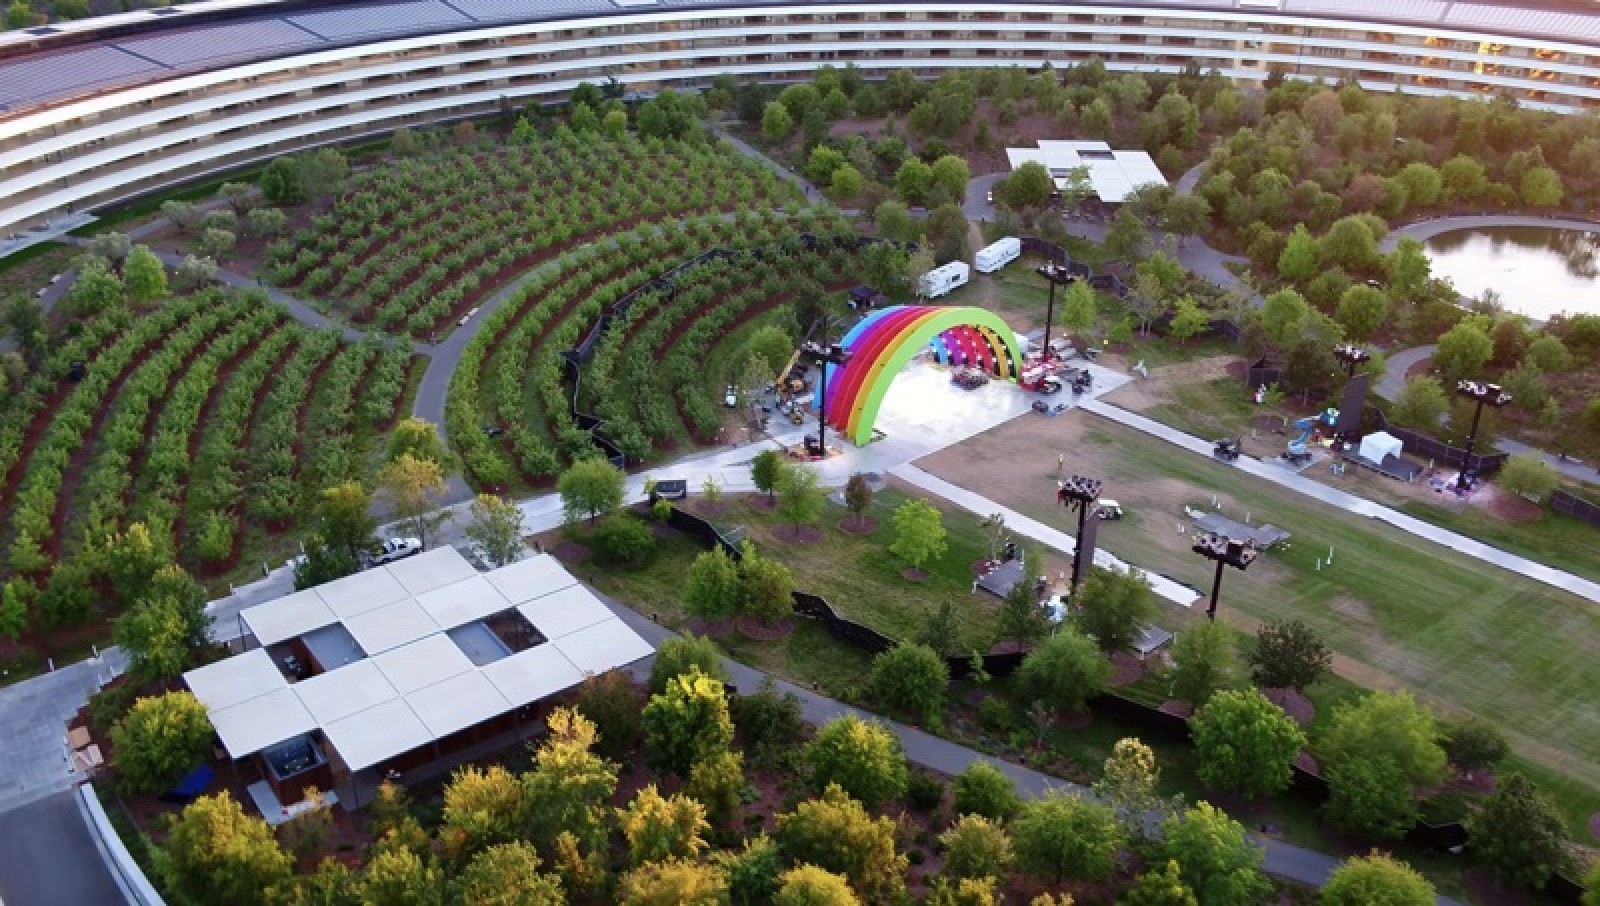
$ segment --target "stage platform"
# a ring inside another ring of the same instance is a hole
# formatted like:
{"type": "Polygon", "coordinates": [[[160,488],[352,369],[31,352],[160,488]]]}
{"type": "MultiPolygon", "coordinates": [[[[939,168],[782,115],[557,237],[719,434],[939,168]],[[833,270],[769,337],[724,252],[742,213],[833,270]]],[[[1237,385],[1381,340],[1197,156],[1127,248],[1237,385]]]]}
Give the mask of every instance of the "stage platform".
{"type": "Polygon", "coordinates": [[[1234,520],[1216,513],[1190,512],[1197,528],[1202,531],[1219,533],[1233,540],[1251,542],[1259,549],[1267,549],[1289,538],[1289,533],[1270,524],[1251,525],[1234,520]]]}
{"type": "Polygon", "coordinates": [[[1019,558],[1004,563],[977,579],[977,586],[1000,598],[1004,599],[1015,585],[1023,580],[1023,563],[1019,558]]]}
{"type": "Polygon", "coordinates": [[[1422,465],[1394,455],[1387,455],[1381,463],[1376,463],[1355,453],[1345,453],[1343,459],[1395,479],[1408,482],[1415,480],[1425,469],[1422,465]]]}

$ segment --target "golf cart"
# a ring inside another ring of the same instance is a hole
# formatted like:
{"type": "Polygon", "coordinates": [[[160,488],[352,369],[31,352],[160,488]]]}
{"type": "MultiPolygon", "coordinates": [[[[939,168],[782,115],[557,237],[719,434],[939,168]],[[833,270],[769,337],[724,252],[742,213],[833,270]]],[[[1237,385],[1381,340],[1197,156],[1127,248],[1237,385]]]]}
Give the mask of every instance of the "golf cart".
{"type": "Polygon", "coordinates": [[[1213,455],[1218,459],[1229,462],[1237,461],[1242,452],[1242,440],[1237,437],[1232,438],[1225,438],[1214,441],[1213,455]]]}
{"type": "Polygon", "coordinates": [[[1100,519],[1106,521],[1113,521],[1122,519],[1124,515],[1123,509],[1118,501],[1110,499],[1100,499],[1095,514],[1100,519]]]}
{"type": "Polygon", "coordinates": [[[1081,394],[1088,391],[1092,387],[1093,379],[1092,374],[1086,370],[1078,370],[1073,378],[1072,385],[1073,394],[1081,394]]]}
{"type": "Polygon", "coordinates": [[[1059,414],[1067,409],[1067,404],[1063,403],[1057,403],[1053,405],[1043,399],[1033,401],[1031,405],[1032,411],[1041,414],[1053,416],[1059,414]]]}

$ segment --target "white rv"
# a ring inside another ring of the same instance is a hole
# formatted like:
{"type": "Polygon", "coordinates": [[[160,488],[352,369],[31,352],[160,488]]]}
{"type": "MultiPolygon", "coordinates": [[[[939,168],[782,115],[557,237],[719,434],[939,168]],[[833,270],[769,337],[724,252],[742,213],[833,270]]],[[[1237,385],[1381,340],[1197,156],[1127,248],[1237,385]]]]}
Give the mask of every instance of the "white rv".
{"type": "Polygon", "coordinates": [[[1019,257],[1021,253],[1021,243],[1017,237],[1005,237],[977,252],[975,258],[975,269],[981,273],[992,273],[1019,257]]]}
{"type": "Polygon", "coordinates": [[[970,268],[965,262],[955,261],[940,266],[922,275],[919,281],[919,294],[930,299],[945,295],[955,288],[966,284],[970,277],[970,268]]]}

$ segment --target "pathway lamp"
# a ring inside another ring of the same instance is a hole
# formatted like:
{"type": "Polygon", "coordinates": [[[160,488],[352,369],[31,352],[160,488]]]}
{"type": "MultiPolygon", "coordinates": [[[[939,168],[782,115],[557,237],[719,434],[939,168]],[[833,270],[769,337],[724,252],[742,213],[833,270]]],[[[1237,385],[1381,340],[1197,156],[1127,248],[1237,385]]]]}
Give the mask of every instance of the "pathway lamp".
{"type": "Polygon", "coordinates": [[[1057,286],[1064,286],[1079,278],[1071,273],[1066,265],[1053,262],[1049,262],[1038,267],[1037,272],[1049,282],[1049,290],[1041,356],[1046,360],[1054,356],[1050,345],[1055,291],[1057,286]]]}
{"type": "MultiPolygon", "coordinates": [[[[825,315],[820,324],[821,341],[805,341],[800,348],[801,357],[809,363],[820,367],[818,419],[818,432],[815,451],[810,451],[817,456],[826,456],[826,419],[827,385],[829,366],[843,366],[851,360],[852,352],[837,344],[828,342],[828,332],[832,325],[832,318],[825,315]]],[[[807,446],[811,445],[808,437],[807,446]]]]}
{"type": "Polygon", "coordinates": [[[1372,359],[1372,354],[1363,348],[1354,344],[1345,343],[1337,345],[1333,350],[1333,356],[1346,366],[1347,377],[1353,377],[1356,368],[1372,359]]]}
{"type": "Polygon", "coordinates": [[[1192,547],[1193,551],[1216,563],[1213,585],[1207,611],[1207,618],[1214,621],[1218,605],[1224,565],[1243,571],[1258,557],[1259,551],[1252,543],[1234,540],[1219,532],[1207,532],[1198,536],[1192,547]]]}
{"type": "Polygon", "coordinates": [[[1476,471],[1473,467],[1473,456],[1482,412],[1485,405],[1495,408],[1501,408],[1512,402],[1512,397],[1500,385],[1472,380],[1462,380],[1457,383],[1457,392],[1475,402],[1474,415],[1465,446],[1465,455],[1462,467],[1458,474],[1455,487],[1459,491],[1469,490],[1476,478],[1476,471]]]}
{"type": "Polygon", "coordinates": [[[1075,507],[1077,512],[1077,528],[1073,567],[1071,578],[1071,588],[1075,592],[1082,572],[1082,557],[1093,557],[1091,546],[1085,543],[1085,526],[1088,519],[1093,515],[1103,484],[1101,480],[1074,475],[1059,484],[1058,501],[1065,505],[1075,507]]]}

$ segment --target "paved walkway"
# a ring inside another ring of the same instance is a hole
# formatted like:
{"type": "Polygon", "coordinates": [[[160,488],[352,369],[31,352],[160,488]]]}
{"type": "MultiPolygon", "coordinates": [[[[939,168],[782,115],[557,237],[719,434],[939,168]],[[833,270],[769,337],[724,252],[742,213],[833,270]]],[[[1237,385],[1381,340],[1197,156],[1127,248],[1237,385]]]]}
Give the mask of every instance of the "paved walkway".
{"type": "Polygon", "coordinates": [[[107,906],[129,901],[106,864],[105,857],[88,826],[76,790],[57,791],[25,806],[0,813],[0,868],[0,901],[25,906],[107,906]]]}
{"type": "Polygon", "coordinates": [[[1403,236],[1423,241],[1448,232],[1464,230],[1504,227],[1534,227],[1550,229],[1562,229],[1593,232],[1600,231],[1600,222],[1572,218],[1503,214],[1487,214],[1483,215],[1463,215],[1439,217],[1407,224],[1395,228],[1380,243],[1381,251],[1391,251],[1403,236]]]}
{"type": "Polygon", "coordinates": [[[1420,361],[1431,357],[1438,347],[1431,344],[1396,351],[1387,357],[1385,374],[1373,389],[1377,395],[1392,402],[1397,399],[1406,382],[1406,373],[1420,361]]]}
{"type": "MultiPolygon", "coordinates": [[[[730,681],[742,692],[753,692],[769,679],[778,692],[792,694],[799,700],[803,719],[817,726],[847,715],[882,723],[898,736],[908,762],[949,775],[959,774],[974,762],[985,762],[999,769],[1014,782],[1020,795],[1034,799],[1053,789],[1079,795],[1092,795],[1088,788],[983,753],[919,729],[843,703],[794,684],[771,678],[765,673],[732,660],[723,661],[730,681]]],[[[1273,876],[1320,888],[1341,861],[1328,855],[1251,834],[1263,850],[1263,869],[1273,876]]],[[[655,647],[678,634],[652,621],[623,604],[596,592],[621,619],[655,647]]],[[[650,659],[635,664],[631,671],[637,677],[648,677],[650,659]]],[[[1442,895],[1437,901],[1440,906],[1463,906],[1456,901],[1442,895]]]]}
{"type": "Polygon", "coordinates": [[[0,813],[9,812],[57,792],[70,789],[81,778],[70,770],[70,755],[66,743],[66,724],[91,694],[120,673],[126,667],[126,659],[118,649],[107,649],[101,656],[61,667],[52,672],[0,689],[0,766],[0,813]]]}
{"type": "MultiPolygon", "coordinates": [[[[1386,522],[1416,537],[1453,549],[1462,554],[1577,595],[1591,602],[1600,603],[1600,584],[1501,550],[1363,498],[1323,484],[1273,464],[1250,457],[1242,457],[1234,464],[1245,472],[1354,514],[1386,522]]],[[[1212,443],[1176,430],[1145,417],[1097,400],[1083,403],[1085,410],[1171,443],[1202,456],[1211,457],[1212,443]]]]}
{"type": "Polygon", "coordinates": [[[734,134],[719,126],[710,126],[711,131],[744,156],[761,164],[798,187],[809,200],[826,203],[826,197],[822,191],[798,172],[773,160],[758,149],[734,134]]]}

